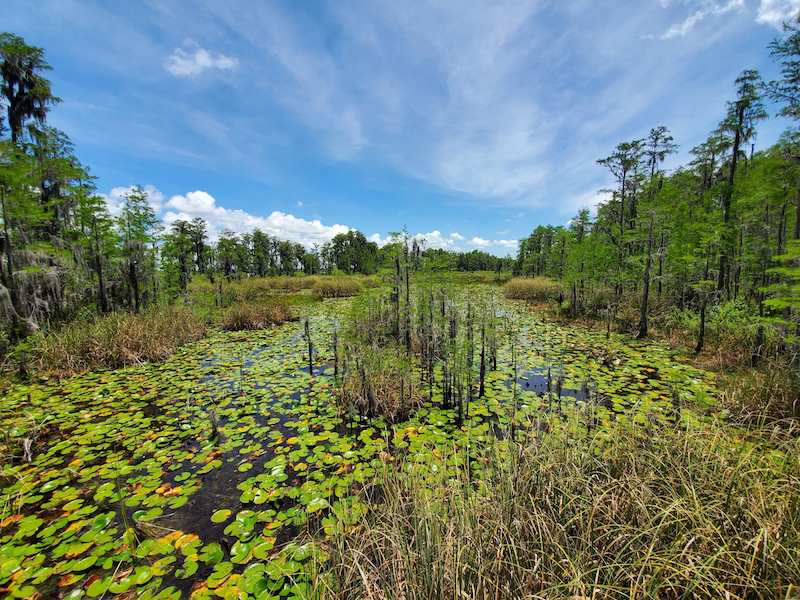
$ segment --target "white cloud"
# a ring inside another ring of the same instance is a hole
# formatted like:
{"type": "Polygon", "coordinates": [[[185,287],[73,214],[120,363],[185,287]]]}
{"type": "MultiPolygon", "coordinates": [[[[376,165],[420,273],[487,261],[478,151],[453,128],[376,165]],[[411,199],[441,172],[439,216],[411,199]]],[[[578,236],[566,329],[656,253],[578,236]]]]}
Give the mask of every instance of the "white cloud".
{"type": "Polygon", "coordinates": [[[209,69],[232,70],[238,64],[238,60],[221,54],[214,56],[208,51],[197,44],[194,40],[188,38],[184,41],[183,46],[193,52],[188,52],[182,48],[176,48],[173,53],[165,59],[164,68],[173,75],[180,77],[195,76],[209,69]]]}
{"type": "Polygon", "coordinates": [[[485,248],[493,244],[490,241],[476,236],[471,239],[472,240],[467,241],[467,245],[480,249],[485,248]]]}
{"type": "Polygon", "coordinates": [[[477,236],[466,242],[467,245],[480,250],[485,250],[491,247],[501,247],[516,250],[518,246],[517,240],[508,240],[504,239],[496,240],[488,240],[477,236]]]}
{"type": "MultiPolygon", "coordinates": [[[[126,187],[114,187],[108,194],[100,193],[97,195],[103,198],[108,208],[109,213],[114,217],[120,217],[125,201],[125,196],[134,191],[135,187],[133,185],[126,187]]],[[[163,193],[151,185],[147,185],[142,188],[147,197],[148,203],[153,210],[158,215],[161,211],[163,206],[164,198],[163,193]]]]}
{"type": "Polygon", "coordinates": [[[720,4],[712,0],[701,0],[702,7],[686,18],[683,22],[672,25],[661,37],[663,39],[668,39],[676,37],[683,37],[693,29],[695,25],[709,15],[720,16],[734,9],[744,7],[744,0],[730,0],[725,4],[720,4]]]}
{"type": "Polygon", "coordinates": [[[761,0],[758,10],[756,22],[771,25],[781,31],[783,22],[790,22],[800,11],[800,0],[761,0]]]}
{"type": "MultiPolygon", "coordinates": [[[[449,236],[445,236],[438,230],[434,230],[426,233],[416,233],[410,236],[410,239],[416,239],[419,244],[425,249],[429,249],[434,248],[455,251],[463,250],[457,245],[457,241],[466,239],[458,233],[453,233],[449,236]]],[[[379,233],[375,233],[368,237],[368,239],[378,244],[379,248],[395,240],[394,236],[388,236],[384,239],[379,233]]]]}
{"type": "Polygon", "coordinates": [[[504,230],[495,232],[497,236],[498,235],[504,235],[510,233],[511,230],[510,229],[506,229],[504,230]]]}
{"type": "MultiPolygon", "coordinates": [[[[315,243],[322,244],[331,240],[335,235],[348,232],[351,228],[338,224],[330,226],[324,225],[318,218],[311,221],[278,211],[274,211],[267,217],[254,216],[242,210],[233,210],[217,205],[215,198],[206,192],[199,190],[182,195],[173,195],[166,203],[164,194],[152,185],[143,186],[149,204],[168,228],[176,219],[189,221],[198,217],[205,221],[208,229],[207,233],[212,242],[217,240],[219,232],[226,228],[238,233],[246,233],[258,228],[269,235],[310,246],[315,243]]],[[[134,186],[113,188],[108,194],[99,194],[105,201],[112,216],[120,216],[124,202],[124,196],[133,190],[134,186]]]]}
{"type": "Polygon", "coordinates": [[[515,250],[517,249],[519,244],[517,240],[510,240],[502,239],[500,240],[495,240],[493,243],[494,246],[499,246],[504,247],[515,250]]]}
{"type": "Polygon", "coordinates": [[[310,246],[314,243],[322,244],[331,240],[335,235],[348,232],[351,228],[338,224],[327,226],[317,219],[310,221],[275,210],[267,217],[254,216],[242,210],[232,210],[217,205],[215,198],[206,192],[198,190],[184,195],[173,195],[163,207],[169,210],[161,218],[168,225],[178,219],[189,220],[196,217],[204,219],[214,231],[209,231],[209,237],[214,238],[221,230],[226,228],[238,233],[245,233],[257,228],[272,236],[310,246]]]}
{"type": "Polygon", "coordinates": [[[297,204],[298,207],[302,207],[303,206],[303,202],[302,201],[298,201],[297,204]]]}

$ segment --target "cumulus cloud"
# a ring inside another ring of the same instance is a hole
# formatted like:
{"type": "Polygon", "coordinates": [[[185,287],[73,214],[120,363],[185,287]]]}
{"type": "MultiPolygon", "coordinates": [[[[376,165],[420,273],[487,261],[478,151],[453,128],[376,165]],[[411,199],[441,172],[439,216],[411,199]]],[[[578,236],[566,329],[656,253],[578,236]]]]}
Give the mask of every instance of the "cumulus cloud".
{"type": "MultiPolygon", "coordinates": [[[[132,185],[127,187],[114,187],[108,194],[100,193],[97,195],[103,198],[107,206],[109,213],[114,217],[120,217],[127,195],[134,191],[135,187],[132,185]]],[[[147,197],[148,203],[155,213],[159,214],[162,210],[164,199],[164,194],[152,185],[147,185],[142,188],[147,197]]]]}
{"type": "MultiPolygon", "coordinates": [[[[195,218],[201,218],[207,224],[207,234],[212,241],[216,241],[220,232],[224,229],[229,229],[237,233],[247,233],[257,228],[272,236],[299,243],[309,247],[315,243],[321,244],[331,241],[335,235],[348,232],[350,228],[341,224],[325,225],[318,219],[308,220],[275,210],[267,217],[252,215],[242,210],[233,210],[217,205],[215,198],[205,191],[198,190],[182,195],[174,195],[165,202],[165,194],[151,185],[147,185],[143,187],[149,204],[167,227],[177,220],[189,221],[195,218]]],[[[134,186],[113,188],[108,194],[99,194],[105,201],[112,216],[120,216],[126,195],[133,190],[134,186]]]]}
{"type": "Polygon", "coordinates": [[[479,249],[483,249],[491,245],[491,241],[475,236],[471,240],[467,241],[467,245],[479,249]]]}
{"type": "MultiPolygon", "coordinates": [[[[410,236],[410,239],[416,239],[419,244],[425,249],[435,248],[455,251],[459,251],[462,249],[457,245],[457,241],[466,239],[458,233],[453,233],[448,236],[444,236],[439,230],[434,230],[426,233],[416,233],[410,236]]],[[[368,239],[376,243],[381,247],[396,240],[393,236],[388,236],[384,239],[379,233],[373,233],[368,239]]]]}
{"type": "Polygon", "coordinates": [[[215,198],[206,192],[198,190],[184,195],[173,195],[164,206],[167,211],[161,219],[168,225],[178,219],[189,220],[198,217],[204,219],[213,230],[209,232],[209,237],[215,238],[222,229],[229,229],[237,233],[245,233],[257,228],[272,236],[302,244],[308,247],[315,243],[321,244],[331,241],[335,235],[348,232],[350,228],[344,225],[337,224],[330,226],[325,225],[318,219],[311,221],[278,211],[274,211],[267,217],[256,216],[239,209],[233,210],[217,205],[215,198]]]}
{"type": "MultiPolygon", "coordinates": [[[[717,16],[723,15],[731,10],[744,7],[744,0],[730,0],[725,4],[721,4],[711,0],[703,0],[701,3],[701,8],[686,18],[683,22],[674,24],[660,37],[663,39],[668,39],[676,37],[683,37],[693,29],[696,24],[710,15],[717,16]]],[[[768,2],[772,0],[764,0],[768,2]]]]}
{"type": "Polygon", "coordinates": [[[489,248],[504,248],[516,250],[518,246],[517,240],[508,240],[504,239],[496,240],[489,240],[476,236],[466,242],[467,246],[469,246],[479,250],[485,250],[489,248]]]}
{"type": "Polygon", "coordinates": [[[771,25],[782,31],[782,24],[791,20],[800,12],[800,0],[761,0],[758,10],[756,21],[759,23],[771,25]]]}
{"type": "Polygon", "coordinates": [[[184,48],[176,48],[173,53],[165,59],[164,68],[174,76],[183,77],[195,76],[209,69],[232,70],[238,64],[238,60],[221,54],[215,56],[205,49],[201,47],[192,39],[186,39],[183,44],[184,48]]]}

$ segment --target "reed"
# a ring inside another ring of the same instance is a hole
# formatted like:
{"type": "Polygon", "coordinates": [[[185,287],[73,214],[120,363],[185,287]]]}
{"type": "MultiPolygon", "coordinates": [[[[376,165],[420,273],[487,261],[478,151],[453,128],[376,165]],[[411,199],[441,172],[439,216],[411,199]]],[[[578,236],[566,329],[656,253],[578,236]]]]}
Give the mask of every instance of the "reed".
{"type": "Polygon", "coordinates": [[[506,283],[503,288],[503,293],[506,298],[524,300],[529,302],[540,301],[544,301],[561,295],[561,288],[560,284],[546,277],[535,277],[533,278],[515,278],[506,283]]]}
{"type": "MultiPolygon", "coordinates": [[[[797,436],[777,436],[771,431],[753,433],[753,438],[712,426],[708,429],[688,432],[678,429],[645,439],[640,432],[619,429],[602,443],[599,437],[571,435],[566,439],[549,434],[527,445],[496,443],[489,456],[491,468],[480,482],[471,480],[465,466],[431,470],[427,462],[405,461],[403,469],[390,467],[384,478],[383,499],[362,522],[358,535],[340,536],[331,542],[329,589],[333,598],[433,599],[456,598],[794,598],[798,592],[800,565],[800,514],[798,507],[800,464],[782,457],[797,456],[800,446],[797,436]]],[[[441,465],[460,463],[444,456],[441,465]]]]}
{"type": "Polygon", "coordinates": [[[238,302],[223,311],[221,328],[230,331],[255,330],[275,325],[279,325],[296,318],[289,302],[282,298],[272,298],[257,303],[249,302],[238,302]]]}
{"type": "Polygon", "coordinates": [[[358,279],[351,277],[335,277],[322,277],[318,278],[310,289],[310,294],[327,298],[340,298],[356,296],[360,292],[364,290],[364,287],[358,279]]]}
{"type": "Polygon", "coordinates": [[[57,329],[44,330],[33,337],[31,354],[34,358],[33,365],[39,371],[70,374],[98,368],[119,368],[146,361],[162,361],[169,357],[182,345],[202,338],[206,331],[206,323],[193,309],[183,306],[165,306],[139,314],[118,312],[103,316],[95,316],[86,321],[76,321],[57,329]]]}

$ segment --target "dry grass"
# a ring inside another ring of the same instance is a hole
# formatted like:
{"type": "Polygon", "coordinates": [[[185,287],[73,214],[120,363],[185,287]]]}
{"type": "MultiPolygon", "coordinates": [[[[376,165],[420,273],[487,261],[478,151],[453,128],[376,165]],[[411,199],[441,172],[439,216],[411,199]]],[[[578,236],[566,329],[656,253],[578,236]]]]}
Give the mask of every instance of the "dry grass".
{"type": "Polygon", "coordinates": [[[329,277],[318,277],[311,288],[311,294],[325,298],[338,298],[355,296],[359,293],[364,290],[364,286],[357,279],[350,277],[338,277],[333,276],[329,277]]]}
{"type": "Polygon", "coordinates": [[[221,328],[228,331],[255,330],[274,325],[279,325],[296,318],[288,301],[276,298],[265,302],[238,302],[223,311],[221,328]]]}
{"type": "Polygon", "coordinates": [[[766,361],[757,369],[746,367],[722,374],[718,383],[724,404],[735,417],[746,422],[773,421],[790,417],[800,418],[800,379],[796,370],[791,367],[787,360],[777,360],[771,359],[766,361]]]}
{"type": "Polygon", "coordinates": [[[755,436],[758,444],[718,428],[689,433],[678,430],[663,431],[653,437],[622,429],[604,445],[595,440],[549,435],[537,443],[523,447],[511,443],[509,453],[502,457],[498,442],[488,459],[493,466],[479,486],[470,482],[461,450],[441,459],[438,474],[424,461],[404,464],[402,473],[387,466],[383,502],[365,519],[357,535],[338,536],[331,545],[332,578],[325,581],[332,598],[428,599],[569,598],[577,599],[636,598],[795,598],[800,584],[800,512],[798,506],[800,467],[796,459],[800,448],[796,435],[781,439],[768,431],[755,436]]]}
{"type": "Polygon", "coordinates": [[[503,293],[506,298],[525,300],[529,302],[538,301],[543,301],[558,296],[561,290],[560,284],[546,277],[536,277],[532,278],[515,278],[506,283],[503,288],[503,293]]]}
{"type": "Polygon", "coordinates": [[[88,322],[77,321],[64,326],[58,330],[42,331],[33,338],[33,367],[41,371],[70,374],[98,368],[119,368],[145,361],[162,361],[169,357],[182,345],[202,338],[206,331],[206,324],[191,308],[179,306],[170,306],[139,314],[119,312],[108,315],[95,317],[88,322]]]}

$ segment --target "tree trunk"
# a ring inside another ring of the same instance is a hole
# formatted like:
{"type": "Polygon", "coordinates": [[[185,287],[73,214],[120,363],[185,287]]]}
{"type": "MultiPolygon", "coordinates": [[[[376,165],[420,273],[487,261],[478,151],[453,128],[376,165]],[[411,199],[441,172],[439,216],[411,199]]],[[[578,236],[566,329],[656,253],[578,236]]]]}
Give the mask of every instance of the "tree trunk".
{"type": "Polygon", "coordinates": [[[102,313],[108,313],[109,309],[107,293],[105,286],[105,281],[102,266],[102,261],[99,246],[99,236],[97,226],[96,217],[93,217],[93,225],[95,236],[95,256],[96,268],[98,273],[99,289],[100,307],[102,313]]]}
{"type": "Polygon", "coordinates": [[[796,217],[793,235],[794,240],[800,240],[800,188],[798,191],[796,198],[796,217]]]}
{"type": "Polygon", "coordinates": [[[700,326],[697,345],[696,344],[695,353],[699,354],[702,350],[704,345],[705,323],[707,303],[708,299],[708,294],[709,293],[705,292],[703,298],[701,306],[700,322],[700,326]]]}
{"type": "Polygon", "coordinates": [[[723,206],[723,238],[722,251],[720,257],[720,266],[718,286],[718,290],[721,291],[725,288],[729,257],[730,248],[734,245],[730,243],[729,224],[734,183],[737,166],[739,148],[741,144],[741,131],[744,119],[744,109],[743,107],[738,110],[737,119],[737,125],[734,136],[734,140],[732,150],[732,158],[728,176],[727,185],[722,196],[723,206]]]}
{"type": "Polygon", "coordinates": [[[648,239],[648,243],[644,278],[643,295],[639,326],[637,337],[642,338],[646,337],[648,332],[648,325],[647,321],[649,296],[651,260],[653,237],[652,233],[653,227],[653,218],[651,217],[648,239]]]}
{"type": "Polygon", "coordinates": [[[0,255],[0,273],[2,274],[3,284],[8,290],[14,308],[19,312],[21,308],[20,303],[20,299],[13,278],[13,249],[8,228],[9,224],[6,208],[6,199],[4,189],[0,185],[0,202],[2,202],[2,210],[4,234],[4,250],[6,257],[6,269],[2,269],[2,258],[0,255]]]}

